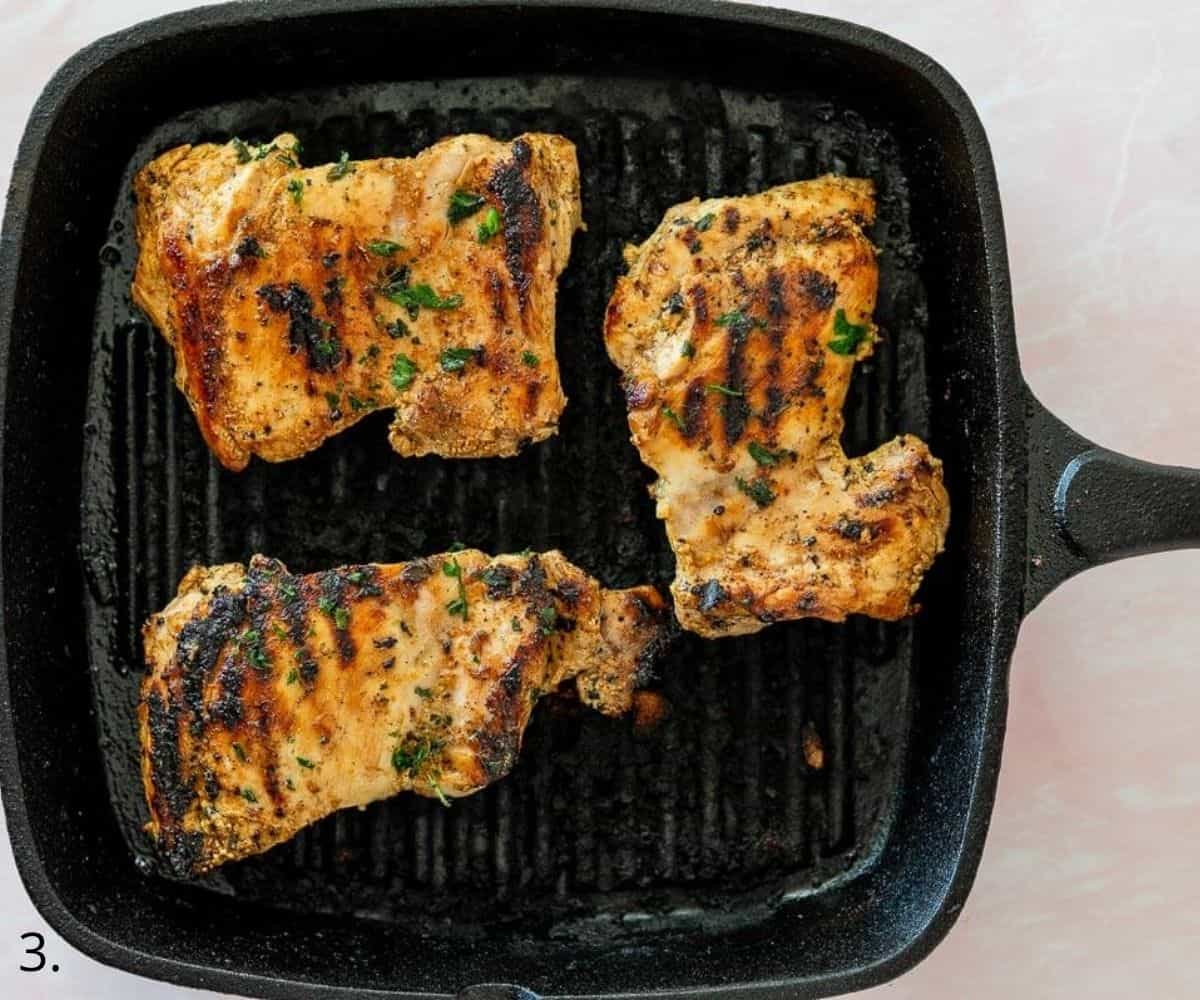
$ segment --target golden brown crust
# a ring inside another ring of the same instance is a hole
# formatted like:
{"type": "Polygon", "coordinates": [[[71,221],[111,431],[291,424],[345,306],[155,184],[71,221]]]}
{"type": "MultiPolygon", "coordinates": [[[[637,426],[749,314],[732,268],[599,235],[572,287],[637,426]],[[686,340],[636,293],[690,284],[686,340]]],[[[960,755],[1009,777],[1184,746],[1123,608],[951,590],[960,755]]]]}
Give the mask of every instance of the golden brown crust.
{"type": "Polygon", "coordinates": [[[573,144],[559,136],[528,133],[506,144],[478,134],[449,137],[411,159],[384,159],[300,169],[295,138],[285,133],[261,148],[235,143],[178,147],[151,161],[135,178],[139,256],[132,296],[176,351],[176,381],[193,408],[206,441],[225,467],[241,470],[254,454],[272,462],[296,458],[376,409],[396,410],[389,441],[401,455],[504,456],[553,433],[565,402],[554,353],[555,287],[581,219],[578,170],[573,144]],[[460,190],[477,196],[470,215],[452,223],[448,215],[451,198],[460,190]],[[458,355],[447,366],[441,356],[447,348],[458,355]],[[492,236],[479,233],[486,222],[494,223],[492,236]]]}
{"type": "Polygon", "coordinates": [[[872,321],[878,278],[874,249],[861,229],[874,220],[874,197],[870,181],[827,177],[782,186],[753,196],[690,202],[673,208],[643,246],[627,250],[628,274],[619,280],[607,311],[605,337],[609,354],[624,373],[632,439],[659,477],[653,491],[678,561],[672,592],[681,625],[708,637],[754,632],[773,621],[809,617],[838,621],[855,612],[892,620],[912,612],[911,597],[943,543],[950,511],[939,462],[917,438],[902,436],[859,458],[846,458],[840,444],[845,394],[855,360],[871,354],[875,333],[872,321]]]}
{"type": "Polygon", "coordinates": [[[662,599],[652,587],[607,592],[557,552],[492,558],[476,550],[465,550],[402,564],[349,566],[304,576],[291,575],[280,562],[256,555],[249,564],[194,568],[183,578],[176,598],[142,628],[147,667],[139,710],[143,779],[154,838],[167,865],[178,874],[196,873],[273,846],[327,813],[405,791],[446,798],[470,794],[509,772],[516,760],[525,727],[538,698],[570,680],[584,703],[613,716],[626,712],[662,637],[662,599]]]}

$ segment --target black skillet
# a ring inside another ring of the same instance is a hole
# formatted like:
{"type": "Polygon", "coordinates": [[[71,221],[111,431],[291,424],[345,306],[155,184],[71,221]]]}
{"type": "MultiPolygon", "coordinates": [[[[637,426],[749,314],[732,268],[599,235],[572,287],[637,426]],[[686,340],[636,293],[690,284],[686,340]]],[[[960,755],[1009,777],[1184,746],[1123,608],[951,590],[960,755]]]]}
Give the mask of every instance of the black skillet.
{"type": "Polygon", "coordinates": [[[817,996],[868,986],[901,973],[929,952],[956,919],[977,868],[993,799],[1004,729],[1008,665],[1020,620],[1055,584],[1094,563],[1200,541],[1200,476],[1116,457],[1073,434],[1033,400],[1018,370],[1000,206],[986,140],[968,98],[940,67],[900,42],[866,29],[816,17],[715,3],[299,3],[214,6],[159,19],[95,43],[69,61],[46,88],[28,124],[13,174],[0,256],[4,683],[0,691],[0,760],[8,827],[21,874],[40,912],[70,943],[104,962],[171,982],[268,997],[527,996],[507,981],[544,995],[817,996]],[[735,193],[830,170],[873,177],[879,185],[883,347],[857,375],[847,407],[847,447],[860,452],[902,429],[920,433],[945,461],[954,509],[949,548],[925,584],[922,614],[900,625],[792,623],[741,641],[681,641],[661,671],[673,715],[649,734],[568,710],[540,710],[512,778],[449,810],[410,796],[330,819],[283,847],[194,885],[158,875],[142,841],[131,710],[137,687],[136,624],[168,598],[185,565],[271,552],[304,571],[353,560],[406,558],[459,540],[497,550],[557,545],[610,585],[669,580],[672,561],[643,489],[646,476],[627,441],[619,384],[599,345],[600,320],[625,241],[643,238],[669,204],[696,194],[735,193]],[[306,139],[306,161],[411,153],[449,131],[560,130],[579,145],[588,231],[577,239],[559,310],[559,349],[571,402],[558,437],[510,461],[395,460],[375,419],[298,462],[229,475],[212,464],[170,379],[170,357],[129,303],[131,169],[175,142],[240,135],[259,140],[289,126],[306,139]]]}

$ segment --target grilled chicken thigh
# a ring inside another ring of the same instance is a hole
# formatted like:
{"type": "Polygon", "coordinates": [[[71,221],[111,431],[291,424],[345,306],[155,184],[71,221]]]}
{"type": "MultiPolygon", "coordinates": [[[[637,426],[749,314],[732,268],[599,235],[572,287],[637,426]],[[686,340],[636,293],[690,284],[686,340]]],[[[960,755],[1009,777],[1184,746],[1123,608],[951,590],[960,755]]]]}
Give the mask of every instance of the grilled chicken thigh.
{"type": "Polygon", "coordinates": [[[745,197],[697,200],[674,207],[644,245],[626,252],[630,270],[619,281],[608,308],[605,332],[608,353],[624,373],[632,440],[659,477],[653,491],[678,562],[672,590],[681,625],[706,637],[751,633],[777,620],[813,617],[839,622],[853,612],[891,621],[912,612],[912,595],[943,544],[950,510],[939,464],[922,441],[906,434],[861,457],[847,458],[840,443],[843,405],[854,362],[871,354],[876,334],[872,321],[877,289],[876,252],[862,230],[875,216],[871,182],[827,176],[745,197]]]}
{"type": "Polygon", "coordinates": [[[293,575],[278,561],[255,555],[251,563],[192,568],[173,601],[142,628],[147,666],[139,712],[144,787],[152,819],[148,826],[167,865],[178,875],[194,874],[267,849],[336,809],[360,805],[407,790],[445,800],[470,794],[508,773],[516,761],[526,724],[539,697],[571,680],[584,703],[613,716],[628,710],[662,636],[662,600],[652,587],[606,591],[557,552],[491,558],[474,549],[399,564],[351,566],[303,576],[293,575]]]}
{"type": "Polygon", "coordinates": [[[239,471],[254,454],[273,462],[299,457],[376,409],[395,409],[390,444],[402,455],[504,456],[553,433],[565,402],[554,355],[556,280],[566,265],[573,233],[581,224],[578,169],[573,144],[556,135],[528,134],[506,143],[476,134],[445,139],[411,159],[382,159],[300,168],[296,137],[284,133],[269,144],[186,145],[165,152],[136,176],[138,259],[132,296],[176,351],[176,381],[194,410],[205,440],[224,466],[239,471]]]}

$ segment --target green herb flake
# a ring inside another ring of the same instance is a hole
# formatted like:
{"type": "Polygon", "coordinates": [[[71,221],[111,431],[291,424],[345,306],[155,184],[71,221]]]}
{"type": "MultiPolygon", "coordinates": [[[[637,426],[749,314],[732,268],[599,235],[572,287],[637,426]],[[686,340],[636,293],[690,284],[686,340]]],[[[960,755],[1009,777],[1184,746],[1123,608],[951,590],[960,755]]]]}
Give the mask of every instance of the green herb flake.
{"type": "Polygon", "coordinates": [[[368,408],[368,404],[351,392],[347,396],[352,412],[360,412],[368,408]]]}
{"type": "Polygon", "coordinates": [[[718,393],[730,397],[743,397],[745,392],[737,390],[722,384],[710,384],[706,386],[706,391],[711,394],[718,393]]]}
{"type": "Polygon", "coordinates": [[[742,339],[754,329],[765,329],[767,325],[763,319],[750,316],[740,309],[735,309],[720,315],[714,321],[716,325],[726,327],[735,338],[742,339]]]}
{"type": "Polygon", "coordinates": [[[377,344],[370,344],[367,348],[363,355],[359,356],[359,365],[366,365],[374,362],[379,357],[381,350],[377,344]]]}
{"type": "Polygon", "coordinates": [[[290,685],[296,683],[298,679],[298,672],[296,669],[292,669],[287,673],[285,680],[286,684],[290,685]]]}
{"type": "Polygon", "coordinates": [[[412,315],[422,307],[439,310],[459,309],[463,302],[463,296],[459,294],[452,294],[444,297],[440,296],[427,284],[392,286],[385,289],[383,293],[389,300],[408,309],[412,315]]]}
{"type": "Polygon", "coordinates": [[[416,364],[406,354],[397,354],[393,360],[390,377],[391,384],[399,391],[405,391],[411,386],[418,371],[416,364]]]}
{"type": "Polygon", "coordinates": [[[479,211],[486,203],[486,199],[481,195],[463,190],[457,190],[451,196],[447,210],[447,218],[451,224],[455,224],[469,217],[479,211]]]}
{"type": "Polygon", "coordinates": [[[464,370],[468,362],[477,359],[479,352],[476,348],[453,347],[443,349],[439,357],[440,366],[446,373],[458,373],[464,370]]]}
{"type": "Polygon", "coordinates": [[[524,632],[525,630],[521,627],[521,623],[519,619],[514,616],[512,622],[512,630],[515,632],[524,632]]]}
{"type": "Polygon", "coordinates": [[[755,441],[751,441],[748,445],[749,454],[756,463],[761,466],[775,466],[784,458],[789,457],[790,453],[785,450],[774,451],[755,441]]]}
{"type": "Polygon", "coordinates": [[[347,629],[349,621],[349,612],[345,607],[339,606],[334,610],[333,617],[336,629],[343,632],[347,629]]]}
{"type": "Polygon", "coordinates": [[[681,347],[681,356],[690,359],[694,357],[696,352],[695,347],[691,340],[685,340],[681,347]]]}
{"type": "Polygon", "coordinates": [[[297,756],[296,761],[300,766],[306,769],[315,769],[315,763],[308,759],[303,757],[297,756]]]}
{"type": "Polygon", "coordinates": [[[432,699],[434,692],[428,688],[420,686],[415,686],[414,691],[421,699],[428,700],[432,699]]]}
{"type": "Polygon", "coordinates": [[[552,605],[547,605],[539,610],[538,616],[540,633],[544,636],[550,635],[555,631],[558,621],[558,614],[556,608],[552,605]]]}
{"type": "Polygon", "coordinates": [[[539,357],[534,353],[528,350],[522,352],[521,357],[523,364],[529,367],[536,367],[539,365],[540,361],[539,357]]]}
{"type": "Polygon", "coordinates": [[[299,594],[298,590],[294,583],[290,580],[285,580],[280,582],[279,587],[279,591],[285,602],[290,604],[298,598],[299,594]]]}
{"type": "Polygon", "coordinates": [[[305,187],[304,182],[298,178],[294,178],[287,183],[287,190],[297,206],[301,206],[305,187]]]}
{"type": "Polygon", "coordinates": [[[435,756],[443,747],[443,743],[431,739],[415,740],[410,738],[394,749],[392,757],[393,767],[399,772],[414,777],[420,776],[421,772],[429,768],[435,756]]]}
{"type": "Polygon", "coordinates": [[[285,780],[285,784],[288,790],[294,791],[296,786],[292,778],[288,776],[285,780]]]}
{"type": "Polygon", "coordinates": [[[770,505],[777,497],[766,479],[758,478],[748,481],[740,477],[736,477],[736,487],[751,499],[759,508],[764,508],[770,505]]]}
{"type": "Polygon", "coordinates": [[[834,336],[828,343],[829,349],[839,355],[854,355],[861,343],[870,336],[870,329],[868,325],[862,324],[855,324],[848,321],[844,310],[839,308],[835,314],[834,323],[834,336]]]}
{"type": "Polygon", "coordinates": [[[244,762],[248,759],[245,751],[241,744],[237,742],[233,742],[231,745],[234,752],[240,761],[244,762]]]}
{"type": "Polygon", "coordinates": [[[695,222],[695,229],[701,232],[705,232],[709,230],[715,219],[715,214],[710,212],[703,215],[695,222]]]}
{"type": "Polygon", "coordinates": [[[499,211],[494,207],[489,207],[482,220],[477,227],[477,241],[482,244],[486,243],[500,231],[502,223],[499,211]]]}
{"type": "Polygon", "coordinates": [[[457,596],[446,604],[447,612],[452,616],[461,616],[465,622],[469,616],[468,599],[461,567],[456,559],[444,561],[442,569],[445,575],[457,581],[457,596]]]}
{"type": "Polygon", "coordinates": [[[370,241],[365,244],[367,250],[378,256],[385,257],[391,257],[405,248],[397,242],[387,240],[370,241]]]}
{"type": "Polygon", "coordinates": [[[327,176],[330,181],[337,181],[347,176],[351,173],[355,172],[356,168],[354,164],[350,162],[348,151],[342,151],[338,159],[337,163],[332,166],[328,172],[327,176]]]}
{"type": "Polygon", "coordinates": [[[235,136],[230,142],[235,151],[239,164],[244,164],[250,162],[253,157],[249,148],[243,140],[235,136]]]}
{"type": "Polygon", "coordinates": [[[328,390],[324,395],[331,412],[331,414],[339,414],[341,399],[339,394],[328,390]]]}
{"type": "Polygon", "coordinates": [[[678,428],[682,433],[686,433],[686,427],[684,422],[676,412],[670,407],[664,404],[661,408],[662,414],[678,428]]]}
{"type": "Polygon", "coordinates": [[[248,802],[253,804],[258,802],[256,794],[250,788],[242,788],[240,791],[241,796],[248,802]]]}

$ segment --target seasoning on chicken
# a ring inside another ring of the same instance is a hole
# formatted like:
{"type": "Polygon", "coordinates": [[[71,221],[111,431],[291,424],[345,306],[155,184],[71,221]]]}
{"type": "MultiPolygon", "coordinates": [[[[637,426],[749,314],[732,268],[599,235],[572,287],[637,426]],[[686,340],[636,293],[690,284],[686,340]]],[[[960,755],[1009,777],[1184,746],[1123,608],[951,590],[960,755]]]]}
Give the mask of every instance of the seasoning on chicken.
{"type": "Polygon", "coordinates": [[[644,245],[627,250],[628,273],[620,279],[608,307],[605,334],[609,355],[623,371],[633,441],[659,478],[652,489],[678,563],[672,590],[679,622],[707,638],[755,632],[773,621],[810,617],[839,622],[853,612],[891,621],[913,612],[912,595],[943,545],[950,511],[940,464],[921,440],[905,434],[860,457],[848,458],[841,447],[844,401],[854,362],[871,354],[877,333],[872,320],[878,277],[874,248],[862,231],[876,214],[870,181],[827,176],[745,197],[697,200],[674,207],[644,245]]]}
{"type": "Polygon", "coordinates": [[[383,158],[301,169],[296,137],[284,133],[268,144],[185,145],[163,153],[135,178],[139,255],[132,296],[175,350],[177,384],[189,401],[207,444],[225,467],[240,471],[254,454],[273,462],[297,458],[377,409],[394,409],[390,443],[401,455],[506,456],[553,433],[565,403],[555,353],[554,330],[557,279],[567,263],[573,233],[581,224],[578,169],[573,144],[557,135],[527,134],[505,143],[478,134],[449,137],[410,159],[383,158]]]}
{"type": "Polygon", "coordinates": [[[509,773],[516,762],[525,729],[538,698],[571,681],[584,703],[610,716],[628,712],[663,639],[663,600],[651,586],[608,591],[556,552],[490,557],[477,550],[464,550],[402,564],[349,566],[304,576],[291,575],[282,563],[257,555],[249,563],[192,568],[173,601],[142,628],[147,667],[139,709],[143,782],[152,820],[148,827],[168,868],[186,876],[268,849],[337,809],[361,805],[407,790],[443,800],[468,795],[509,773]]]}

